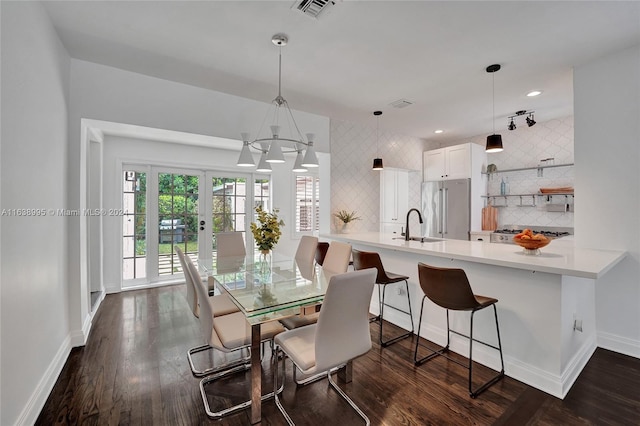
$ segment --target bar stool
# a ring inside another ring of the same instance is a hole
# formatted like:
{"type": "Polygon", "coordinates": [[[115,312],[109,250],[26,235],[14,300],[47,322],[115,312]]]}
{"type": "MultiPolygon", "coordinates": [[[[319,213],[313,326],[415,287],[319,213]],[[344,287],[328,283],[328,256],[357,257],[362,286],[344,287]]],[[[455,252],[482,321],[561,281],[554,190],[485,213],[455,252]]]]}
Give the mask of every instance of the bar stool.
{"type": "Polygon", "coordinates": [[[382,347],[386,347],[400,340],[411,336],[414,332],[414,323],[412,314],[408,283],[409,276],[400,275],[385,271],[378,253],[361,251],[353,249],[352,251],[354,268],[356,270],[371,268],[377,268],[377,273],[376,284],[378,285],[379,315],[370,320],[370,322],[379,321],[379,340],[382,347]],[[383,315],[385,306],[396,310],[409,316],[411,321],[411,331],[385,341],[383,341],[383,315]],[[408,304],[408,312],[394,306],[385,303],[385,294],[387,285],[400,282],[405,281],[405,286],[408,304]]]}
{"type": "Polygon", "coordinates": [[[471,398],[476,398],[479,394],[504,377],[504,364],[499,329],[496,305],[498,299],[473,294],[472,290],[465,272],[461,269],[451,268],[440,268],[427,265],[423,263],[418,263],[418,268],[420,285],[425,295],[423,296],[418,329],[420,331],[424,306],[424,301],[427,297],[436,304],[446,309],[447,315],[447,343],[445,347],[436,351],[422,345],[432,353],[418,360],[419,337],[416,341],[414,360],[416,366],[420,365],[427,361],[440,355],[468,369],[469,373],[468,387],[471,398]],[[472,389],[472,375],[473,371],[472,352],[472,345],[474,341],[499,351],[501,364],[501,371],[495,376],[475,390],[472,389]],[[473,338],[473,321],[474,313],[489,306],[493,306],[496,328],[498,347],[473,338]],[[468,366],[445,355],[449,348],[451,332],[469,339],[469,349],[468,366]],[[470,311],[470,332],[469,336],[450,329],[449,322],[449,310],[464,311],[470,311]]]}

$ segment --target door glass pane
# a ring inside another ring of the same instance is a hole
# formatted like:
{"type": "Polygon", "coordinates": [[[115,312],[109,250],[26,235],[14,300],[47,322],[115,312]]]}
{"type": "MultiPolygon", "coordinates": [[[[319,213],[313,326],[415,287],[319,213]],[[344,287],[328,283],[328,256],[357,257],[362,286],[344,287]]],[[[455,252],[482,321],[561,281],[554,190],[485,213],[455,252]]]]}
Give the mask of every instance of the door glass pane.
{"type": "Polygon", "coordinates": [[[215,260],[217,248],[217,243],[215,240],[215,234],[219,232],[226,232],[235,231],[242,232],[244,237],[246,232],[247,198],[247,180],[244,178],[212,177],[212,215],[211,219],[213,236],[212,241],[212,256],[215,260]]]}
{"type": "Polygon", "coordinates": [[[158,261],[159,275],[164,276],[183,272],[174,247],[179,246],[185,254],[191,256],[193,260],[197,262],[198,244],[198,190],[199,176],[195,175],[164,173],[158,173],[158,217],[159,231],[158,261]]]}
{"type": "Polygon", "coordinates": [[[137,172],[128,170],[123,172],[123,207],[124,211],[123,218],[123,280],[127,280],[146,277],[146,269],[139,266],[145,264],[146,258],[146,173],[137,172]]]}

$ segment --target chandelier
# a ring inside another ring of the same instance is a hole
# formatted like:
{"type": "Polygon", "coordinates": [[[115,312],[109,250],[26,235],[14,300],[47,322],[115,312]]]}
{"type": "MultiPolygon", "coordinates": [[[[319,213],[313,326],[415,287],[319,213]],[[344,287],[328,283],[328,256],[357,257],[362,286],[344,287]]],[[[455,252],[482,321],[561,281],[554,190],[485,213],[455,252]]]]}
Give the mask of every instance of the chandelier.
{"type": "Polygon", "coordinates": [[[288,37],[284,34],[277,34],[272,37],[272,43],[279,47],[278,96],[272,101],[270,109],[258,131],[256,139],[251,140],[249,133],[241,133],[243,144],[237,164],[242,167],[255,167],[255,163],[250,149],[260,152],[261,156],[256,171],[261,172],[272,172],[271,163],[285,163],[284,153],[296,153],[296,158],[293,169],[294,172],[306,172],[310,168],[318,167],[319,163],[313,147],[314,134],[306,133],[306,142],[296,123],[287,101],[281,94],[282,47],[288,43],[288,37]],[[269,118],[271,121],[269,136],[261,137],[264,125],[269,118]],[[284,137],[281,132],[282,128],[281,121],[286,122],[291,137],[284,137]]]}

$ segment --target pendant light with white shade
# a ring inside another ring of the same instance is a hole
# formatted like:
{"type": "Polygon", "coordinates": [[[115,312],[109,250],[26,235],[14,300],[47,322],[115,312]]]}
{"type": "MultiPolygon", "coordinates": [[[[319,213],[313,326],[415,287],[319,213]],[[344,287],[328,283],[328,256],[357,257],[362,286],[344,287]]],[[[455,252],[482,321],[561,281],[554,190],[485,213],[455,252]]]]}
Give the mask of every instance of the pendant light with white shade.
{"type": "Polygon", "coordinates": [[[237,165],[244,167],[256,166],[250,153],[251,148],[261,153],[261,159],[256,171],[271,172],[271,163],[285,163],[285,153],[297,154],[294,169],[298,172],[307,171],[306,168],[319,166],[318,160],[313,147],[314,135],[310,133],[306,135],[308,141],[304,140],[287,102],[281,93],[282,67],[282,59],[281,48],[288,43],[288,37],[284,34],[277,34],[272,37],[272,43],[280,48],[279,59],[278,94],[272,102],[273,111],[266,116],[273,118],[273,125],[270,126],[271,134],[265,137],[260,136],[262,126],[258,132],[255,140],[251,141],[247,133],[242,133],[243,145],[237,165]],[[288,129],[291,136],[283,136],[284,129],[279,122],[282,114],[282,121],[289,124],[288,129]]]}

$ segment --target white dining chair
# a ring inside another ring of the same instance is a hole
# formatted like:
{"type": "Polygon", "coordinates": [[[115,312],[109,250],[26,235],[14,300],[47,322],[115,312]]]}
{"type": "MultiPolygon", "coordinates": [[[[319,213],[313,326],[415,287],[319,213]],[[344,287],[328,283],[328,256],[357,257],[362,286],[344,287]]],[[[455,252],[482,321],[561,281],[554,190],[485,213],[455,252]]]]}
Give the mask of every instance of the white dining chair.
{"type": "Polygon", "coordinates": [[[217,257],[246,256],[246,251],[245,244],[242,232],[220,232],[215,234],[217,247],[217,257]]]}
{"type": "Polygon", "coordinates": [[[175,246],[174,249],[178,256],[182,269],[185,278],[186,292],[186,296],[187,302],[194,316],[199,317],[199,308],[197,296],[195,288],[191,279],[191,275],[187,272],[187,266],[185,262],[185,256],[183,252],[179,246],[175,246]]]}
{"type": "MultiPolygon", "coordinates": [[[[199,318],[199,307],[201,302],[197,296],[196,287],[199,283],[206,286],[208,285],[200,276],[196,267],[191,259],[188,255],[183,255],[183,260],[185,264],[184,270],[185,280],[187,287],[187,292],[188,302],[195,316],[199,318]],[[191,290],[193,293],[193,300],[189,295],[191,290]],[[195,303],[195,309],[190,303],[195,303]]],[[[220,294],[218,295],[210,296],[204,300],[208,301],[214,316],[221,316],[236,312],[239,312],[239,308],[232,301],[227,294],[220,294]]],[[[177,246],[176,249],[181,251],[177,246]]]]}
{"type": "Polygon", "coordinates": [[[350,244],[336,241],[332,241],[330,244],[323,262],[322,268],[325,273],[336,274],[340,274],[347,271],[351,257],[352,248],[350,244]]]}
{"type": "MultiPolygon", "coordinates": [[[[278,408],[290,425],[294,424],[278,397],[278,361],[281,351],[294,362],[294,369],[299,369],[304,375],[316,375],[325,371],[331,385],[369,425],[369,419],[361,410],[332,379],[331,374],[337,368],[368,352],[371,347],[371,338],[368,318],[370,301],[377,273],[375,268],[334,275],[330,279],[317,324],[282,332],[275,337],[274,388],[274,399],[278,408]]],[[[282,360],[283,377],[285,370],[285,356],[282,360]]]]}
{"type": "Polygon", "coordinates": [[[305,264],[313,264],[315,261],[315,256],[316,250],[318,243],[318,238],[313,236],[307,235],[303,235],[300,239],[296,252],[295,257],[295,261],[305,264]]]}
{"type": "MultiPolygon", "coordinates": [[[[202,333],[206,344],[188,351],[188,358],[192,371],[195,371],[192,355],[205,350],[215,350],[228,353],[249,349],[251,341],[251,330],[245,315],[241,311],[221,316],[215,316],[211,308],[211,304],[202,302],[200,306],[200,314],[199,318],[202,333]]],[[[210,407],[206,392],[207,384],[233,373],[246,370],[250,367],[250,352],[247,356],[216,366],[212,366],[205,370],[206,377],[201,380],[199,386],[206,414],[211,418],[218,419],[243,409],[250,407],[250,399],[219,411],[213,412],[210,407]]],[[[261,324],[261,342],[272,342],[275,335],[285,330],[277,321],[261,324]]],[[[204,301],[209,299],[207,287],[201,280],[194,279],[196,289],[199,299],[204,301]]],[[[197,270],[194,265],[187,260],[190,274],[197,276],[197,270]]],[[[263,399],[271,398],[272,394],[262,395],[263,399]]],[[[196,377],[200,376],[194,373],[196,377]]]]}

